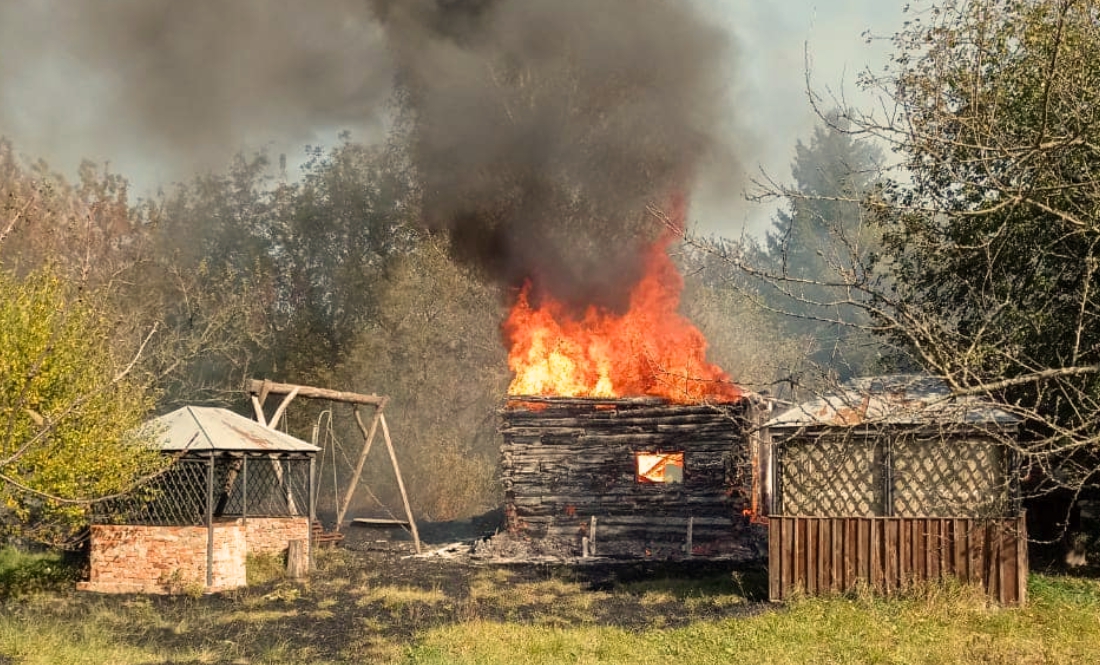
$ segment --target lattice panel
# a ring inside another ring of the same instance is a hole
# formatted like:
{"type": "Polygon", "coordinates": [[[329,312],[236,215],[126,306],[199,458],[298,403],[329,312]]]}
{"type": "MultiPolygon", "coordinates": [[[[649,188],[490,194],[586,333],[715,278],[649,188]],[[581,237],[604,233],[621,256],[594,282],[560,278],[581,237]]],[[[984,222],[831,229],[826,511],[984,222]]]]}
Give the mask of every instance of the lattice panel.
{"type": "MultiPolygon", "coordinates": [[[[247,515],[252,516],[287,516],[308,514],[308,480],[309,464],[307,460],[291,460],[249,459],[248,464],[248,506],[247,515]]],[[[230,494],[230,505],[234,510],[227,510],[227,514],[242,514],[239,507],[243,500],[243,485],[238,479],[230,494]]]]}
{"type": "Polygon", "coordinates": [[[789,443],[783,447],[780,460],[781,511],[787,515],[851,516],[873,516],[882,514],[882,466],[877,447],[870,441],[863,439],[848,440],[842,439],[823,438],[789,443]]]}
{"type": "MultiPolygon", "coordinates": [[[[252,457],[246,462],[238,457],[216,459],[213,471],[213,510],[216,517],[253,516],[275,517],[279,516],[308,515],[309,459],[273,459],[266,457],[252,457]]],[[[183,459],[178,461],[165,473],[122,499],[98,504],[93,512],[97,522],[155,525],[200,525],[206,522],[209,462],[201,459],[183,459]]]]}
{"type": "Polygon", "coordinates": [[[779,503],[782,514],[794,516],[858,517],[871,516],[926,517],[996,517],[1010,514],[1013,494],[1004,450],[993,441],[950,437],[899,437],[895,434],[872,437],[855,436],[848,438],[809,438],[787,441],[779,449],[779,503]]]}
{"type": "Polygon", "coordinates": [[[208,463],[204,460],[183,460],[178,461],[166,472],[133,492],[128,497],[96,505],[95,520],[102,522],[155,525],[200,525],[205,523],[208,463]]]}
{"type": "Polygon", "coordinates": [[[991,442],[978,440],[945,440],[937,438],[926,440],[907,440],[893,445],[893,491],[892,502],[894,515],[908,517],[978,517],[1004,515],[1007,508],[1010,494],[1004,471],[1005,467],[1001,449],[991,442]]]}

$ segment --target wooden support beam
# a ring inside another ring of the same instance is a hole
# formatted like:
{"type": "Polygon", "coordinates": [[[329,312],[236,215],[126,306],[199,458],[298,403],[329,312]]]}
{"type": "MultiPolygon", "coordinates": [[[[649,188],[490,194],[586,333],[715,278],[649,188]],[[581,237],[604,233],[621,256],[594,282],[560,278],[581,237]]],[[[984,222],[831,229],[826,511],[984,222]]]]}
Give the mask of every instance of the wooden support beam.
{"type": "Polygon", "coordinates": [[[304,539],[296,539],[288,541],[287,566],[287,577],[293,580],[298,580],[307,577],[310,565],[310,558],[309,554],[308,541],[304,539]]]}
{"type": "Polygon", "coordinates": [[[356,422],[364,436],[364,444],[356,464],[353,475],[343,500],[338,510],[335,530],[340,531],[344,518],[361,476],[362,471],[380,420],[382,416],[382,407],[376,409],[369,431],[364,425],[357,407],[353,411],[356,422]]]}
{"type": "Polygon", "coordinates": [[[267,426],[272,429],[277,428],[279,421],[284,414],[291,401],[299,394],[301,387],[296,385],[291,392],[286,395],[269,422],[267,426]]]}
{"type": "Polygon", "coordinates": [[[262,403],[256,395],[252,393],[251,398],[251,402],[256,416],[256,420],[262,425],[266,426],[267,422],[266,417],[263,411],[262,403]]]}
{"type": "MultiPolygon", "coordinates": [[[[353,405],[354,417],[364,437],[364,443],[351,480],[337,513],[336,531],[340,530],[359,481],[377,429],[380,423],[417,551],[421,552],[421,543],[397,460],[394,448],[383,413],[389,397],[372,394],[361,394],[293,384],[276,383],[266,380],[251,379],[245,382],[245,390],[250,396],[258,422],[274,428],[283,416],[287,406],[295,397],[330,400],[353,405]],[[263,411],[263,404],[269,394],[286,396],[269,422],[263,411]],[[359,405],[375,406],[375,414],[369,429],[364,425],[358,409],[359,405]]],[[[292,513],[297,511],[288,492],[288,498],[292,513]]],[[[281,469],[277,469],[277,474],[282,482],[281,469]]]]}
{"type": "Polygon", "coordinates": [[[258,392],[258,399],[261,406],[265,403],[270,389],[270,381],[264,379],[261,383],[260,388],[258,392]]]}
{"type": "Polygon", "coordinates": [[[315,387],[271,382],[252,379],[245,382],[245,391],[252,395],[263,395],[265,398],[267,394],[287,395],[296,390],[298,395],[303,397],[329,400],[354,404],[371,405],[382,408],[386,403],[389,397],[372,394],[363,394],[339,391],[315,387]]]}
{"type": "Polygon", "coordinates": [[[384,438],[389,454],[395,474],[397,483],[401,496],[414,540],[416,550],[418,554],[421,552],[421,544],[416,524],[414,520],[393,445],[385,418],[379,409],[379,417],[384,438]]]}

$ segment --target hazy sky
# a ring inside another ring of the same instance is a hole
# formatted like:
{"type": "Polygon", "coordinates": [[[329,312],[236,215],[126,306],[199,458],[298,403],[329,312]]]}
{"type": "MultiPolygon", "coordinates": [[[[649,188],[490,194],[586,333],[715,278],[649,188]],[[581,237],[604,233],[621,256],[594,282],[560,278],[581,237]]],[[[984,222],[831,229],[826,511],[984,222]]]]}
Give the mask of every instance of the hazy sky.
{"type": "MultiPolygon", "coordinates": [[[[893,0],[701,0],[711,13],[726,25],[737,41],[737,98],[743,102],[735,106],[741,130],[750,135],[751,153],[743,158],[751,177],[763,172],[783,182],[789,181],[795,143],[808,138],[818,121],[808,103],[806,83],[806,62],[808,53],[810,83],[814,90],[827,98],[833,95],[857,107],[875,103],[856,87],[856,75],[868,67],[879,72],[886,63],[891,49],[887,38],[902,27],[904,2],[893,0]],[[861,36],[866,31],[879,38],[869,43],[861,36]]],[[[745,228],[757,234],[768,225],[774,208],[746,202],[735,208],[727,204],[697,208],[695,219],[701,231],[734,238],[745,228]]]]}
{"type": "MultiPolygon", "coordinates": [[[[145,102],[167,121],[160,127],[149,127],[149,112],[134,122],[118,104],[103,93],[120,77],[170,70],[176,52],[193,57],[197,45],[175,33],[171,17],[154,15],[145,0],[115,0],[147,13],[148,33],[134,44],[155,57],[125,62],[106,72],[89,68],[82,55],[120,38],[134,39],[133,33],[113,34],[110,22],[97,22],[100,0],[0,0],[0,135],[13,140],[20,154],[47,160],[54,168],[70,176],[82,157],[104,162],[133,181],[139,195],[184,178],[196,169],[220,169],[236,151],[267,147],[274,153],[286,152],[292,165],[305,144],[330,144],[340,129],[349,129],[357,139],[377,135],[381,113],[371,112],[385,100],[365,94],[326,99],[334,91],[376,89],[384,55],[370,29],[341,19],[341,11],[354,12],[358,0],[331,0],[311,5],[336,7],[303,21],[265,23],[265,28],[294,36],[290,46],[259,42],[246,47],[257,54],[253,62],[212,50],[204,55],[212,67],[258,67],[248,78],[260,99],[266,82],[287,75],[300,77],[302,97],[269,99],[242,118],[212,118],[223,130],[199,148],[164,130],[175,117],[187,117],[190,104],[185,94],[172,101],[153,79],[145,102]],[[351,56],[346,68],[332,54],[351,56]],[[304,52],[308,62],[300,65],[291,59],[304,52]],[[174,157],[184,150],[193,154],[186,161],[174,157]]],[[[854,86],[857,73],[868,66],[881,70],[890,46],[882,40],[869,45],[860,35],[866,30],[886,37],[901,27],[902,0],[695,0],[733,36],[729,79],[735,103],[731,109],[730,130],[741,133],[742,163],[749,172],[763,170],[782,181],[788,180],[795,141],[808,137],[816,121],[806,99],[804,56],[808,48],[814,89],[844,94],[850,104],[869,103],[854,86]]],[[[756,233],[766,226],[773,210],[741,202],[742,184],[718,186],[721,196],[699,197],[692,213],[700,231],[733,237],[746,228],[756,233]]],[[[191,30],[219,31],[248,44],[247,28],[260,16],[267,20],[269,3],[285,4],[288,0],[234,0],[224,25],[195,27],[191,30]]],[[[236,94],[236,89],[216,89],[219,94],[236,94]]],[[[205,90],[203,81],[191,81],[198,89],[205,90]]]]}

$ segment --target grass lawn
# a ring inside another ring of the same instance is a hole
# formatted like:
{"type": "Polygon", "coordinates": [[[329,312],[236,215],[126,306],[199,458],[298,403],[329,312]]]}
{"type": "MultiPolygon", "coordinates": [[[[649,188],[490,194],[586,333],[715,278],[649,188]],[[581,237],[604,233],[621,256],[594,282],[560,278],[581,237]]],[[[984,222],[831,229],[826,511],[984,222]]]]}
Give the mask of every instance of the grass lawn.
{"type": "Polygon", "coordinates": [[[751,617],[697,622],[681,628],[634,631],[598,626],[546,626],[480,621],[437,628],[419,636],[418,642],[403,653],[404,662],[424,663],[726,663],[1100,663],[1100,584],[1094,581],[1036,576],[1031,581],[1032,602],[1024,609],[991,608],[980,594],[965,588],[931,587],[901,599],[884,600],[867,597],[800,600],[751,617]]]}
{"type": "Polygon", "coordinates": [[[247,589],[216,596],[103,596],[70,591],[71,578],[56,572],[61,563],[42,556],[34,561],[49,583],[32,583],[11,573],[28,562],[0,553],[0,664],[277,663],[479,663],[491,664],[582,663],[968,663],[1100,663],[1100,581],[1034,574],[1029,585],[1030,603],[1022,609],[992,607],[981,594],[965,587],[946,585],[921,588],[903,598],[879,599],[864,595],[795,601],[779,606],[762,602],[762,571],[705,571],[691,575],[648,574],[596,584],[568,569],[478,567],[395,557],[376,561],[357,553],[335,551],[323,558],[309,582],[295,584],[268,574],[247,589]]]}

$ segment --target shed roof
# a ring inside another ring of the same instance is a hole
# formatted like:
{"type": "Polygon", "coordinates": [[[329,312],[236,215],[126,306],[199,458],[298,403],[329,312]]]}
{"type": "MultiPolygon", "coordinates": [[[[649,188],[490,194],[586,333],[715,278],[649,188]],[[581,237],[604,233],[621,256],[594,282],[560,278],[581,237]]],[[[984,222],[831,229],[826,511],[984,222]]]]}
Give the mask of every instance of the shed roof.
{"type": "Polygon", "coordinates": [[[793,407],[769,421],[766,426],[777,429],[825,426],[850,426],[868,424],[903,425],[939,424],[974,425],[994,425],[1001,428],[1015,426],[1018,419],[992,402],[977,396],[952,397],[949,387],[939,378],[920,374],[905,374],[862,378],[849,381],[836,391],[793,407]]]}
{"type": "Polygon", "coordinates": [[[320,451],[318,447],[289,435],[267,427],[226,409],[215,407],[187,406],[149,421],[142,428],[157,432],[159,449],[172,452],[182,451],[291,452],[307,453],[320,451]]]}

